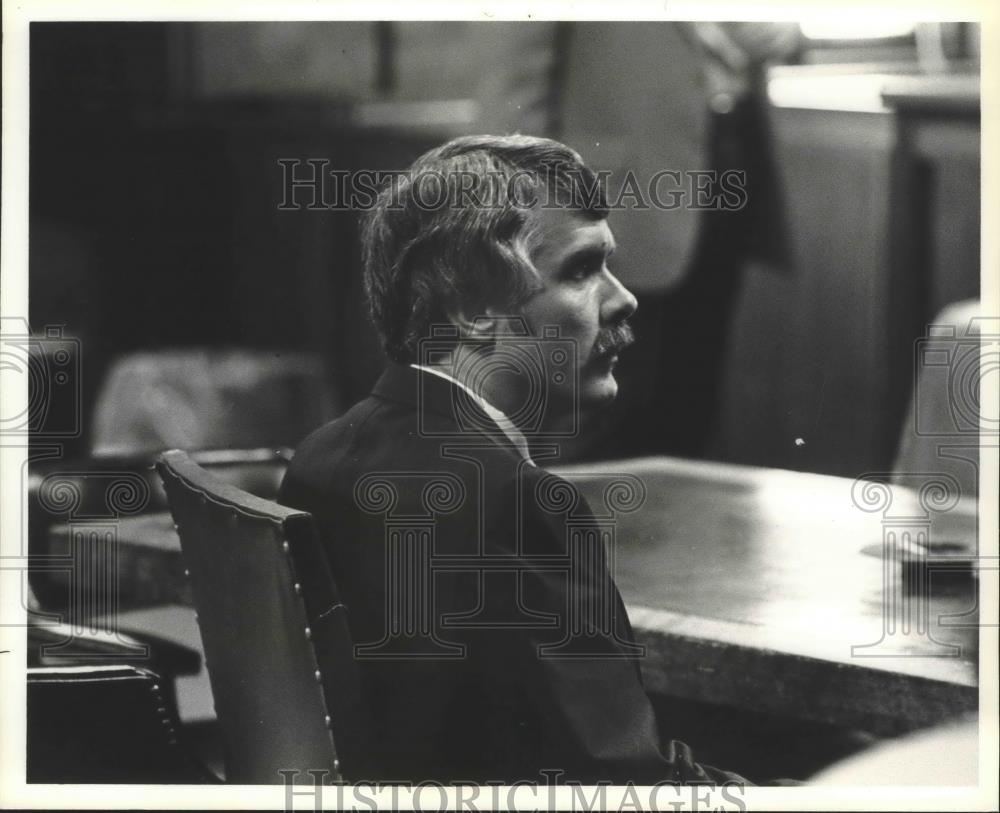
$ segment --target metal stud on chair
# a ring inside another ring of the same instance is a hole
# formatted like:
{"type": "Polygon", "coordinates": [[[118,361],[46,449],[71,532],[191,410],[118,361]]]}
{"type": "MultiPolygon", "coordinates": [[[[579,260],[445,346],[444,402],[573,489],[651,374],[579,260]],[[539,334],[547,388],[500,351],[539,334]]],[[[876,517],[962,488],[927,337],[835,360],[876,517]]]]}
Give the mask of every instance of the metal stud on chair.
{"type": "Polygon", "coordinates": [[[252,495],[212,476],[182,452],[165,452],[158,465],[179,534],[185,562],[191,572],[199,570],[192,584],[216,712],[225,742],[227,780],[236,784],[271,783],[278,769],[332,767],[339,774],[341,753],[349,769],[355,758],[360,766],[372,749],[368,744],[371,723],[364,709],[364,699],[342,603],[310,515],[252,495]],[[265,653],[266,669],[261,665],[261,653],[265,653]],[[287,690],[275,693],[276,684],[287,690]]]}

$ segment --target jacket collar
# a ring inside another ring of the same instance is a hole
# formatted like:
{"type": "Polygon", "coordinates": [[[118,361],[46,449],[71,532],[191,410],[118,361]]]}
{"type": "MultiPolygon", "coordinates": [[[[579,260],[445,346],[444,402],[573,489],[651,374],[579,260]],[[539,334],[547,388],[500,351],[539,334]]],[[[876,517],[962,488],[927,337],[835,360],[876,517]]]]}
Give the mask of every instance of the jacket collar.
{"type": "Polygon", "coordinates": [[[432,437],[440,437],[444,442],[452,438],[456,443],[489,440],[522,458],[522,453],[510,439],[501,426],[487,413],[467,390],[449,379],[402,364],[390,363],[371,391],[374,396],[409,406],[417,412],[418,431],[432,437]]]}

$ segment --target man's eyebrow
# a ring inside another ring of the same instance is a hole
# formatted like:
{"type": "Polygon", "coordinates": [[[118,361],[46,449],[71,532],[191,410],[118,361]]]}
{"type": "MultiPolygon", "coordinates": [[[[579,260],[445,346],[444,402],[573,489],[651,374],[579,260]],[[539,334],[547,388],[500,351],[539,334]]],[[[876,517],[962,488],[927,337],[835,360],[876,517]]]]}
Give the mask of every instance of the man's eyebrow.
{"type": "Polygon", "coordinates": [[[586,260],[597,259],[603,259],[612,255],[617,248],[613,241],[609,243],[603,243],[599,245],[587,245],[571,251],[563,258],[559,265],[560,269],[564,269],[568,267],[579,263],[586,260]]]}
{"type": "Polygon", "coordinates": [[[591,245],[570,251],[562,260],[559,265],[560,269],[563,270],[579,264],[585,261],[596,260],[603,260],[606,255],[603,247],[591,245]]]}

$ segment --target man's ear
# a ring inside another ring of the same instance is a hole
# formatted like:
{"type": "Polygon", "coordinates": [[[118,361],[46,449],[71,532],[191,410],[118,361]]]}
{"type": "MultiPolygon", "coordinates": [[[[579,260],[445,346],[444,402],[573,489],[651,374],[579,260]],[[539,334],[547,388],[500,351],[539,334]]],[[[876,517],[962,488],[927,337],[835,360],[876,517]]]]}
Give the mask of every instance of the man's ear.
{"type": "Polygon", "coordinates": [[[466,313],[459,311],[449,312],[448,319],[459,328],[460,334],[465,339],[482,340],[494,338],[497,327],[497,321],[492,308],[487,308],[485,314],[478,314],[470,318],[466,313]]]}

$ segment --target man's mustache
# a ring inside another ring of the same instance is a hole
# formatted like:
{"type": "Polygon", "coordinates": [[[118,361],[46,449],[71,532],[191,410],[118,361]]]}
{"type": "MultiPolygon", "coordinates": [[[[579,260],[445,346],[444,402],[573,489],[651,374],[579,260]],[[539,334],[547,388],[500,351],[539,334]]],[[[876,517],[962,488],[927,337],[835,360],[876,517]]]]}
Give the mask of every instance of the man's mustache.
{"type": "Polygon", "coordinates": [[[634,332],[627,321],[623,321],[613,327],[602,330],[598,333],[592,351],[590,361],[610,354],[617,354],[635,342],[634,332]]]}

